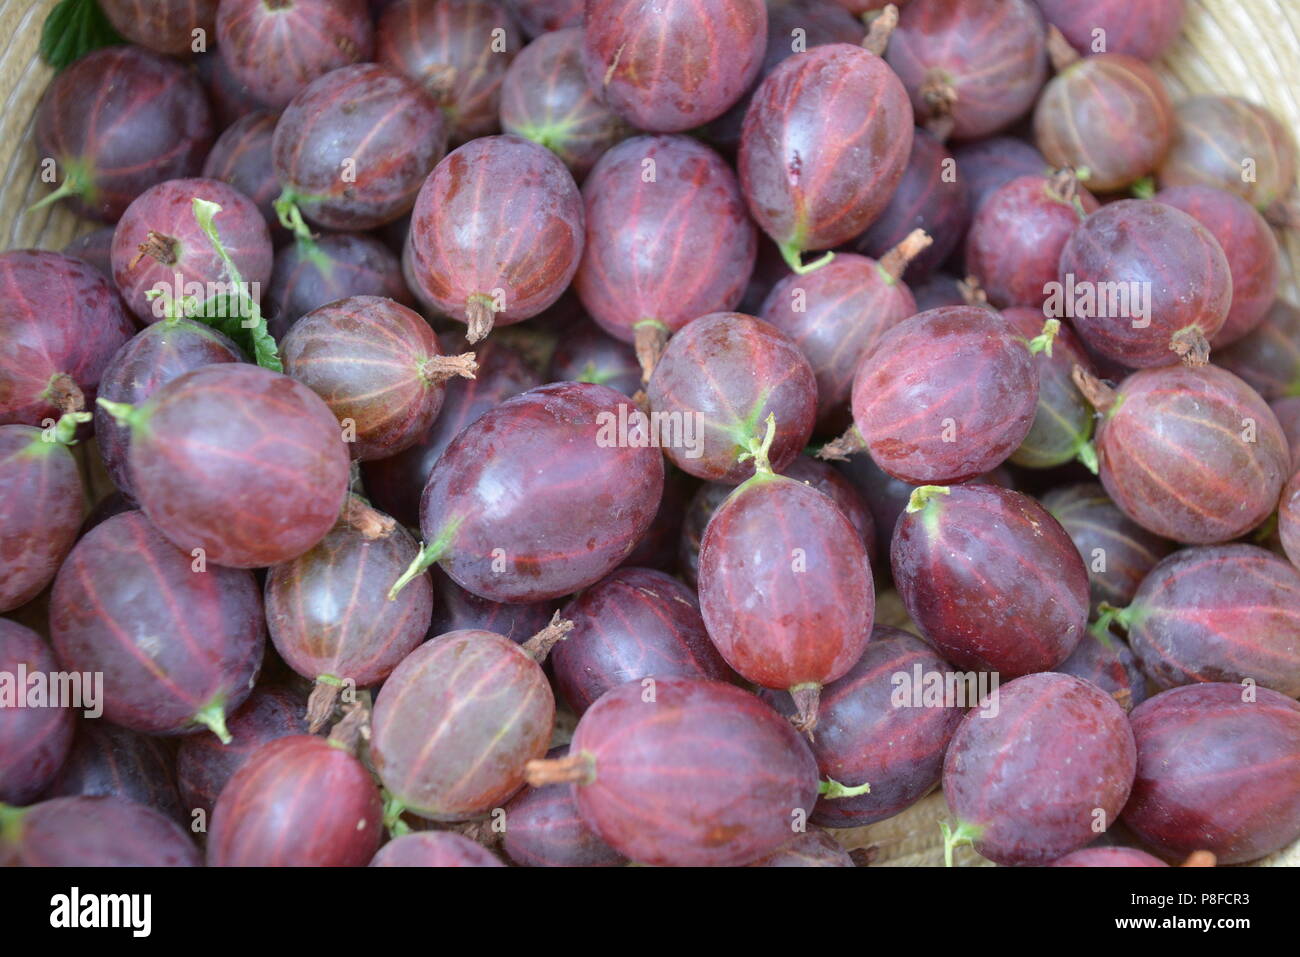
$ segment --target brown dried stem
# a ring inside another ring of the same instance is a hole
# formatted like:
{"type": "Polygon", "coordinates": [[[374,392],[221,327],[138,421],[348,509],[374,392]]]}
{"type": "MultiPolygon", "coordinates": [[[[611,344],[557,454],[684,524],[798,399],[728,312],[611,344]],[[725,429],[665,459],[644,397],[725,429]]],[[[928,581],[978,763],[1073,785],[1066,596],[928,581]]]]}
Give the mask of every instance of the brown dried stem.
{"type": "Polygon", "coordinates": [[[575,626],[571,620],[561,618],[557,610],[548,625],[531,637],[521,645],[522,649],[532,657],[540,664],[545,661],[551,650],[558,641],[565,639],[575,626]]]}
{"type": "Polygon", "coordinates": [[[877,56],[883,56],[892,35],[898,24],[899,18],[898,6],[888,3],[869,23],[869,31],[860,46],[877,56]]]}
{"type": "Polygon", "coordinates": [[[177,262],[176,247],[176,241],[172,238],[158,233],[151,230],[147,233],[145,241],[137,245],[138,252],[128,265],[128,269],[134,269],[138,262],[146,256],[165,266],[173,266],[177,262]]]}
{"type": "Polygon", "coordinates": [[[369,739],[369,710],[359,701],[349,706],[342,720],[331,730],[328,740],[330,744],[355,755],[360,741],[369,739]]]}
{"type": "Polygon", "coordinates": [[[1170,349],[1182,358],[1183,364],[1189,368],[1199,368],[1208,364],[1210,355],[1210,343],[1200,328],[1194,326],[1180,330],[1172,336],[1170,343],[1170,349]]]}
{"type": "Polygon", "coordinates": [[[503,838],[503,832],[494,828],[490,820],[482,820],[465,823],[452,829],[482,846],[491,847],[500,843],[503,838]]]}
{"type": "Polygon", "coordinates": [[[908,266],[920,253],[933,244],[933,239],[922,229],[918,228],[909,233],[898,245],[886,252],[879,262],[880,268],[894,280],[900,279],[908,266]]]}
{"type": "Polygon", "coordinates": [[[634,328],[634,347],[636,356],[642,371],[642,384],[648,383],[667,345],[670,333],[667,327],[656,320],[644,320],[637,323],[634,328]]]}
{"type": "Polygon", "coordinates": [[[1082,58],[1057,27],[1049,24],[1048,31],[1047,48],[1050,60],[1056,72],[1061,72],[1082,58]]]}
{"type": "Polygon", "coordinates": [[[971,275],[958,281],[958,290],[966,305],[981,308],[989,308],[988,296],[975,276],[971,275]]]}
{"type": "Polygon", "coordinates": [[[475,344],[485,338],[492,330],[494,323],[494,317],[497,310],[492,297],[486,294],[476,293],[469,296],[466,304],[467,340],[470,344],[475,344]]]}
{"type": "Polygon", "coordinates": [[[1300,229],[1300,195],[1293,191],[1291,195],[1276,201],[1268,206],[1263,213],[1266,220],[1274,226],[1285,229],[1300,229]]]}
{"type": "Polygon", "coordinates": [[[847,461],[850,455],[866,450],[866,443],[856,426],[850,426],[841,436],[827,443],[818,451],[817,458],[827,461],[847,461]]]}
{"type": "Polygon", "coordinates": [[[870,866],[879,856],[880,851],[879,846],[874,844],[866,846],[849,849],[849,855],[856,866],[861,867],[870,866]]]}
{"type": "Polygon", "coordinates": [[[469,379],[475,378],[478,367],[475,352],[467,352],[462,354],[451,356],[436,355],[429,358],[421,365],[421,376],[431,384],[438,384],[457,376],[469,379]]]}
{"type": "Polygon", "coordinates": [[[1074,168],[1066,167],[1054,172],[1049,179],[1048,190],[1050,196],[1063,204],[1072,205],[1078,196],[1079,178],[1074,168]]]}
{"type": "Polygon", "coordinates": [[[309,696],[306,715],[310,732],[314,734],[320,730],[331,718],[334,712],[341,689],[339,685],[329,680],[317,680],[309,696]]]}
{"type": "Polygon", "coordinates": [[[442,104],[454,88],[457,75],[457,70],[453,65],[440,63],[429,66],[424,72],[423,83],[426,90],[437,100],[442,104]]]}
{"type": "Polygon", "coordinates": [[[920,96],[928,108],[930,115],[924,125],[926,129],[942,141],[947,139],[953,128],[952,111],[958,100],[958,92],[946,75],[933,69],[927,75],[920,88],[920,96]]]}
{"type": "Polygon", "coordinates": [[[375,540],[390,534],[396,525],[394,519],[374,509],[358,496],[350,495],[345,502],[342,518],[345,523],[362,534],[367,540],[375,540]]]}
{"type": "Polygon", "coordinates": [[[556,759],[535,759],[526,763],[525,773],[528,784],[535,787],[566,783],[586,783],[594,779],[595,770],[593,758],[588,753],[579,753],[556,759]]]}
{"type": "Polygon", "coordinates": [[[796,713],[790,720],[798,731],[808,736],[809,740],[813,740],[813,731],[817,725],[821,686],[816,684],[810,684],[791,688],[790,693],[796,707],[796,713]]]}
{"type": "Polygon", "coordinates": [[[84,394],[74,379],[66,373],[57,373],[51,379],[45,397],[64,414],[74,413],[83,411],[85,407],[84,394]]]}
{"type": "Polygon", "coordinates": [[[1116,397],[1115,391],[1080,365],[1075,363],[1072,372],[1072,381],[1092,406],[1098,411],[1103,413],[1109,410],[1114,404],[1116,397]]]}

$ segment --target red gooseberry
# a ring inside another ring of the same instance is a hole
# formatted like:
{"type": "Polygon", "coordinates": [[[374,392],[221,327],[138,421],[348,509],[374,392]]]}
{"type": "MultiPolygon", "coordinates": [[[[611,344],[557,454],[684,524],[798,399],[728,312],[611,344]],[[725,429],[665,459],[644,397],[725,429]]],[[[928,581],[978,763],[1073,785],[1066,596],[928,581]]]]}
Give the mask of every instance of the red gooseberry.
{"type": "Polygon", "coordinates": [[[1089,610],[1087,576],[1080,555],[1064,529],[1042,506],[1024,494],[990,485],[947,486],[922,486],[915,491],[898,522],[891,546],[891,562],[895,583],[912,619],[940,654],[959,668],[994,671],[1009,679],[1057,667],[1072,653],[1085,632],[1089,610]]]}
{"type": "Polygon", "coordinates": [[[858,46],[840,43],[817,46],[785,60],[759,84],[745,117],[737,161],[741,185],[753,218],[776,244],[792,270],[810,270],[830,260],[831,253],[806,266],[800,256],[806,250],[827,250],[857,237],[881,214],[904,174],[912,144],[912,114],[903,85],[882,59],[858,46]]]}
{"type": "Polygon", "coordinates": [[[1273,511],[1290,469],[1288,444],[1275,415],[1261,397],[1237,377],[1212,365],[1195,368],[1172,366],[1137,371],[1113,390],[1084,374],[1077,378],[1090,401],[1102,413],[1096,441],[1100,480],[1111,498],[1134,522],[1162,537],[1190,544],[1211,544],[1229,541],[1257,526],[1273,511]]]}
{"type": "Polygon", "coordinates": [[[631,422],[630,400],[604,386],[569,382],[544,386],[510,398],[482,415],[451,442],[433,468],[421,500],[420,516],[425,545],[419,557],[389,592],[394,597],[407,581],[437,561],[461,587],[492,601],[519,603],[555,599],[589,586],[617,567],[633,549],[655,517],[663,489],[663,457],[639,422],[620,436],[619,422],[631,422]]]}
{"type": "Polygon", "coordinates": [[[364,460],[383,458],[408,449],[427,433],[442,407],[445,381],[454,376],[472,378],[476,369],[473,353],[444,357],[432,328],[417,312],[392,300],[371,296],[354,296],[321,306],[298,319],[279,343],[285,372],[321,397],[344,428],[352,457],[364,460]]]}
{"type": "Polygon", "coordinates": [[[177,547],[188,551],[200,548],[205,561],[241,568],[263,567],[293,558],[316,544],[332,527],[344,502],[349,480],[349,458],[340,427],[326,403],[304,385],[287,376],[242,362],[203,366],[168,382],[139,406],[100,403],[130,428],[129,472],[133,491],[149,519],[177,547]]]}
{"type": "Polygon", "coordinates": [[[795,701],[799,729],[810,731],[816,726],[821,687],[845,674],[861,656],[870,637],[875,607],[874,586],[869,558],[861,535],[828,496],[797,480],[778,475],[767,457],[777,427],[769,414],[765,439],[753,447],[754,474],[723,502],[708,523],[701,545],[699,559],[699,604],[709,635],[727,663],[743,677],[765,687],[789,690],[795,701]]]}
{"type": "Polygon", "coordinates": [[[617,851],[636,863],[660,866],[728,866],[753,862],[790,842],[820,792],[816,763],[805,742],[792,726],[752,694],[719,682],[685,677],[669,677],[628,682],[604,694],[580,719],[566,758],[529,762],[527,776],[533,786],[568,784],[584,822],[617,851]]]}
{"type": "Polygon", "coordinates": [[[1061,71],[1045,86],[1034,112],[1034,136],[1037,147],[1052,166],[1089,170],[1088,186],[1096,192],[1117,191],[1154,172],[1170,150],[1175,122],[1173,108],[1162,80],[1148,64],[1122,53],[1106,53],[1080,58],[1071,49],[1061,71]]]}
{"type": "Polygon", "coordinates": [[[1170,857],[1180,858],[1197,851],[1210,851],[1223,866],[1256,860],[1291,843],[1300,835],[1300,704],[1274,691],[1233,684],[1211,683],[1171,689],[1153,697],[1134,710],[1131,721],[1137,745],[1137,771],[1130,800],[1124,811],[1123,822],[1145,844],[1170,857]]]}
{"type": "Polygon", "coordinates": [[[1030,0],[928,0],[904,6],[887,50],[887,59],[908,90],[917,118],[942,138],[976,139],[998,132],[1022,116],[1033,103],[1048,73],[1046,35],[1042,16],[1030,0]]]}
{"type": "Polygon", "coordinates": [[[1225,325],[1233,297],[1233,281],[1229,262],[1214,235],[1190,215],[1160,202],[1134,199],[1110,203],[1087,217],[1071,234],[1060,251],[1059,282],[1053,286],[1043,308],[1047,314],[1068,320],[1091,350],[1133,369],[1172,364],[1184,356],[1189,364],[1203,364],[1209,356],[1209,344],[1225,325]]]}
{"type": "Polygon", "coordinates": [[[427,642],[403,659],[383,686],[376,701],[371,746],[373,764],[388,794],[387,821],[393,827],[403,810],[431,820],[452,821],[473,819],[501,806],[523,785],[526,763],[545,754],[554,728],[555,700],[540,663],[571,626],[556,616],[552,623],[523,645],[486,631],[454,631],[427,642]]]}
{"type": "MultiPolygon", "coordinates": [[[[27,683],[21,683],[24,701],[5,700],[0,710],[0,802],[26,805],[40,796],[55,777],[68,755],[73,739],[75,720],[73,711],[66,707],[50,707],[29,699],[27,683]]],[[[9,677],[25,673],[31,677],[52,675],[56,668],[55,656],[49,646],[31,629],[6,619],[0,619],[0,667],[9,677]]],[[[13,688],[15,678],[7,682],[13,688]]]]}
{"type": "Polygon", "coordinates": [[[380,684],[410,652],[425,639],[432,613],[432,588],[426,576],[420,576],[392,602],[385,599],[385,587],[406,569],[418,550],[410,534],[353,496],[342,520],[313,548],[291,560],[272,567],[265,582],[266,618],[272,643],[287,665],[316,684],[308,707],[309,730],[316,732],[329,719],[342,687],[365,688],[380,684]]]}
{"type": "Polygon", "coordinates": [[[381,843],[383,802],[370,772],[355,755],[355,723],[364,719],[364,710],[358,709],[336,727],[328,739],[310,735],[292,735],[265,743],[229,779],[214,808],[207,845],[207,862],[213,866],[362,866],[369,862],[381,843]]]}
{"type": "Polygon", "coordinates": [[[230,740],[224,719],[247,698],[260,667],[266,638],[261,599],[252,572],[206,564],[197,572],[194,557],[165,540],[140,511],[127,511],[98,524],[76,544],[56,576],[50,601],[50,631],[58,660],[65,670],[103,674],[102,710],[107,719],[130,729],[153,734],[193,733],[208,728],[224,741],[230,740]]]}
{"type": "Polygon", "coordinates": [[[1126,714],[1111,696],[1090,683],[1069,675],[1047,673],[1024,676],[998,689],[996,714],[991,716],[978,709],[969,713],[957,729],[945,758],[943,784],[945,797],[957,823],[954,829],[944,824],[946,857],[951,866],[954,846],[969,842],[982,855],[1002,865],[1033,866],[1047,864],[1084,847],[1116,822],[1133,786],[1138,754],[1126,714]]]}
{"type": "Polygon", "coordinates": [[[764,0],[713,0],[707,5],[688,0],[664,0],[651,7],[637,0],[587,0],[583,18],[585,67],[588,83],[613,110],[637,128],[653,132],[678,132],[700,126],[722,114],[746,92],[761,67],[767,38],[767,10],[764,0]]]}
{"type": "Polygon", "coordinates": [[[865,448],[877,465],[887,473],[913,485],[957,482],[980,475],[1000,465],[1024,442],[1036,418],[1039,388],[1035,356],[1049,348],[1060,322],[1048,320],[1041,335],[1027,338],[1002,318],[984,307],[941,307],[906,319],[889,330],[860,364],[853,386],[852,403],[854,425],[845,436],[822,451],[822,457],[832,458],[865,448]]]}
{"type": "Polygon", "coordinates": [[[1147,574],[1128,606],[1112,615],[1127,630],[1129,643],[1145,671],[1161,689],[1197,682],[1253,682],[1293,697],[1300,696],[1300,633],[1294,624],[1300,616],[1300,572],[1282,558],[1254,545],[1235,544],[1183,549],[1165,558],[1147,574]]]}
{"type": "Polygon", "coordinates": [[[232,76],[259,101],[275,109],[284,108],[307,84],[337,68],[371,59],[374,46],[374,31],[367,0],[223,0],[218,7],[216,30],[218,52],[232,76]]]}
{"type": "Polygon", "coordinates": [[[602,155],[583,185],[588,240],[573,284],[585,310],[610,335],[635,345],[647,381],[670,333],[702,315],[733,309],[741,299],[755,263],[756,234],[734,173],[723,159],[707,147],[685,136],[631,137],[602,155]]]}
{"type": "Polygon", "coordinates": [[[55,798],[21,808],[0,805],[0,862],[33,867],[167,867],[200,866],[203,858],[186,833],[177,823],[156,810],[119,796],[79,796],[55,798]]]}
{"type": "Polygon", "coordinates": [[[413,212],[405,250],[412,291],[443,314],[468,324],[467,337],[471,344],[484,338],[495,325],[505,325],[535,316],[553,304],[572,280],[583,252],[584,215],[581,197],[570,173],[551,151],[519,136],[507,135],[479,138],[449,153],[434,169],[421,188],[413,212]],[[509,192],[494,188],[503,181],[513,184],[509,192]]]}

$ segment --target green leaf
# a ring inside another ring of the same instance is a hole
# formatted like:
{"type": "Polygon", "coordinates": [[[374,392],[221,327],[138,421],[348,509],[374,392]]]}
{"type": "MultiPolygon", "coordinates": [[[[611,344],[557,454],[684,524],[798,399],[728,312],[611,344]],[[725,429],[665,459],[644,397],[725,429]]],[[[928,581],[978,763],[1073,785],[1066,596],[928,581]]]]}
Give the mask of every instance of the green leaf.
{"type": "Polygon", "coordinates": [[[100,8],[97,0],[61,0],[47,16],[43,26],[39,48],[42,59],[56,70],[61,70],[87,53],[99,48],[125,43],[100,8]]]}
{"type": "Polygon", "coordinates": [[[210,298],[203,302],[190,305],[185,311],[186,317],[203,323],[227,335],[259,366],[281,373],[283,368],[279,358],[277,344],[268,331],[266,322],[257,304],[234,295],[222,294],[210,298]]]}
{"type": "Polygon", "coordinates": [[[222,211],[219,205],[196,197],[193,201],[193,210],[195,218],[225,266],[231,291],[212,297],[201,303],[187,305],[186,316],[201,321],[224,333],[237,343],[259,366],[278,372],[283,372],[275,340],[269,333],[266,321],[257,302],[247,295],[244,279],[223,244],[214,219],[222,211]]]}

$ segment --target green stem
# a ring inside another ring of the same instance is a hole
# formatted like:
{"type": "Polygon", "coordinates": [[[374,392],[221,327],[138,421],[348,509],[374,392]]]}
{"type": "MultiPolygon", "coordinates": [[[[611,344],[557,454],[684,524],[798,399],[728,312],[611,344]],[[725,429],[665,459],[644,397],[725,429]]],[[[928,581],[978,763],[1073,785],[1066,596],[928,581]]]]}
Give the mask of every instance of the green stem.
{"type": "Polygon", "coordinates": [[[76,444],[75,434],[79,425],[91,421],[94,416],[89,412],[80,411],[66,413],[61,416],[54,426],[50,436],[51,441],[69,447],[76,444]]]}
{"type": "Polygon", "coordinates": [[[293,233],[299,241],[314,245],[316,237],[304,219],[297,204],[298,196],[290,187],[285,187],[278,198],[273,202],[273,207],[282,226],[293,233]]]}
{"type": "Polygon", "coordinates": [[[244,295],[244,280],[237,266],[222,242],[215,224],[215,216],[222,211],[222,207],[215,203],[195,197],[192,208],[196,221],[223,263],[232,284],[237,288],[242,299],[244,295]]]}
{"type": "Polygon", "coordinates": [[[90,170],[84,160],[77,159],[64,163],[64,180],[50,194],[30,206],[27,212],[38,210],[66,198],[77,196],[88,197],[92,190],[93,181],[90,170]]]}
{"type": "Polygon", "coordinates": [[[515,130],[516,134],[532,141],[554,152],[558,152],[555,147],[556,143],[560,141],[558,136],[551,127],[536,125],[530,125],[515,130]]]}
{"type": "Polygon", "coordinates": [[[928,485],[917,487],[912,493],[906,507],[906,513],[913,514],[922,510],[938,495],[949,495],[951,491],[950,487],[944,486],[928,485]]]}
{"type": "Polygon", "coordinates": [[[794,273],[801,275],[805,275],[829,264],[835,257],[835,252],[827,251],[823,256],[805,265],[802,260],[802,250],[796,245],[792,243],[781,243],[779,248],[784,260],[794,273]]]}
{"type": "Polygon", "coordinates": [[[82,195],[84,188],[80,185],[75,183],[73,177],[67,176],[59,186],[46,196],[29,206],[25,212],[31,213],[44,208],[66,198],[82,195]]]}
{"type": "Polygon", "coordinates": [[[956,848],[962,845],[968,845],[972,846],[982,833],[982,829],[971,824],[960,822],[954,830],[946,820],[939,823],[944,842],[944,850],[945,866],[950,867],[954,866],[953,853],[956,848]]]}
{"type": "Polygon", "coordinates": [[[10,806],[0,802],[0,846],[17,844],[21,838],[22,821],[28,808],[10,806]]]}
{"type": "Polygon", "coordinates": [[[96,400],[98,405],[104,408],[114,419],[119,425],[129,429],[134,429],[144,422],[139,407],[126,403],[113,401],[100,397],[96,400]]]}
{"type": "Polygon", "coordinates": [[[319,237],[313,233],[304,218],[298,205],[299,195],[289,187],[284,187],[281,193],[273,203],[273,207],[282,226],[293,234],[298,251],[304,260],[310,263],[327,279],[331,277],[335,262],[321,250],[317,241],[319,237]]]}
{"type": "Polygon", "coordinates": [[[1253,542],[1259,545],[1266,547],[1269,540],[1278,532],[1279,522],[1279,514],[1275,510],[1255,531],[1251,537],[1253,542]]]}
{"type": "Polygon", "coordinates": [[[865,782],[857,786],[846,786],[831,778],[819,782],[819,794],[828,800],[839,799],[857,796],[863,794],[870,793],[870,784],[865,782]]]}
{"type": "Polygon", "coordinates": [[[164,289],[150,289],[145,292],[145,298],[151,302],[160,297],[166,297],[164,308],[163,324],[169,327],[174,327],[180,320],[192,314],[199,304],[195,297],[184,297],[178,300],[174,299],[164,289]]]}
{"type": "Polygon", "coordinates": [[[194,721],[207,727],[220,739],[223,745],[231,744],[232,738],[227,727],[224,706],[224,698],[218,697],[197,712],[194,716],[194,721]]]}
{"type": "Polygon", "coordinates": [[[394,838],[410,833],[411,827],[401,818],[406,808],[403,802],[386,790],[384,794],[383,817],[383,825],[394,838]]]}
{"type": "Polygon", "coordinates": [[[1100,603],[1099,608],[1099,617],[1089,628],[1090,633],[1108,650],[1113,650],[1114,646],[1110,629],[1118,610],[1106,603],[1100,603]]]}
{"type": "Polygon", "coordinates": [[[1126,631],[1130,631],[1135,616],[1134,607],[1131,605],[1125,608],[1119,608],[1106,602],[1101,602],[1098,606],[1099,617],[1098,626],[1104,621],[1107,630],[1112,623],[1117,624],[1126,631]]]}
{"type": "Polygon", "coordinates": [[[453,519],[444,529],[436,540],[423,546],[413,561],[389,590],[388,600],[393,601],[404,587],[446,555],[461,523],[461,519],[453,519]]]}
{"type": "Polygon", "coordinates": [[[1095,444],[1089,441],[1081,444],[1075,457],[1094,475],[1099,474],[1099,464],[1095,444]]]}
{"type": "Polygon", "coordinates": [[[1052,344],[1060,329],[1061,324],[1059,320],[1053,318],[1045,321],[1042,331],[1038,336],[1028,342],[1027,347],[1031,355],[1035,355],[1042,351],[1050,358],[1052,354],[1052,344]]]}
{"type": "Polygon", "coordinates": [[[738,457],[738,461],[743,462],[753,458],[756,475],[773,473],[770,463],[769,454],[775,437],[776,423],[774,413],[769,413],[766,419],[766,425],[764,437],[760,440],[752,436],[749,441],[749,449],[738,457]]]}
{"type": "Polygon", "coordinates": [[[335,262],[320,246],[316,239],[296,235],[295,242],[299,254],[319,272],[324,279],[331,280],[334,272],[335,262]]]}
{"type": "Polygon", "coordinates": [[[1154,177],[1148,176],[1139,180],[1132,185],[1131,190],[1132,195],[1139,199],[1152,199],[1156,193],[1156,187],[1154,177]]]}
{"type": "Polygon", "coordinates": [[[425,572],[438,561],[441,556],[437,550],[426,545],[420,549],[415,558],[390,589],[387,596],[389,601],[394,601],[399,593],[413,580],[425,572]]]}

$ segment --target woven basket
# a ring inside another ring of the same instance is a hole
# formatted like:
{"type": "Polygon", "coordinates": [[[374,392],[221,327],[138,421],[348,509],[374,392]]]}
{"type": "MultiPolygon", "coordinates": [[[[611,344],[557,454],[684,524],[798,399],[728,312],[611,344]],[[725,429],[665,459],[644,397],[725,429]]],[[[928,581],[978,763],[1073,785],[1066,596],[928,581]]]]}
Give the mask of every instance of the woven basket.
{"type": "MultiPolygon", "coordinates": [[[[1181,37],[1159,66],[1174,99],[1201,92],[1231,93],[1267,106],[1292,130],[1300,129],[1300,4],[1292,0],[1188,0],[1188,17],[1181,37]]],[[[58,0],[0,0],[0,35],[5,39],[0,55],[0,161],[0,241],[5,249],[36,247],[57,250],[96,225],[76,218],[58,204],[29,214],[24,210],[49,192],[41,182],[32,133],[34,111],[52,73],[37,57],[41,23],[58,0]]],[[[948,814],[942,795],[936,792],[902,815],[868,827],[836,833],[849,848],[873,848],[873,865],[935,865],[943,862],[938,823],[948,814]]],[[[1300,273],[1300,232],[1279,235],[1285,252],[1283,295],[1298,302],[1296,278],[1300,273]]],[[[895,594],[881,595],[880,622],[910,627],[895,594]]],[[[1300,866],[1300,841],[1260,862],[1257,866],[1300,866]]],[[[956,863],[971,866],[993,866],[965,847],[957,851],[956,863]]]]}
{"type": "MultiPolygon", "coordinates": [[[[1290,130],[1300,130],[1300,4],[1290,0],[1188,0],[1188,17],[1180,38],[1158,66],[1175,102],[1188,95],[1209,92],[1234,94],[1269,107],[1290,130]]],[[[850,847],[874,847],[874,864],[906,866],[943,864],[939,824],[949,813],[941,793],[935,793],[901,815],[877,824],[838,835],[850,847]]],[[[1298,302],[1296,280],[1300,272],[1300,230],[1278,235],[1285,255],[1281,295],[1298,302]]],[[[1255,866],[1300,866],[1300,840],[1259,862],[1255,866]]],[[[970,866],[994,866],[965,847],[956,852],[955,863],[970,866]]],[[[908,627],[902,607],[892,608],[883,602],[886,621],[892,612],[899,627],[908,627]]]]}

